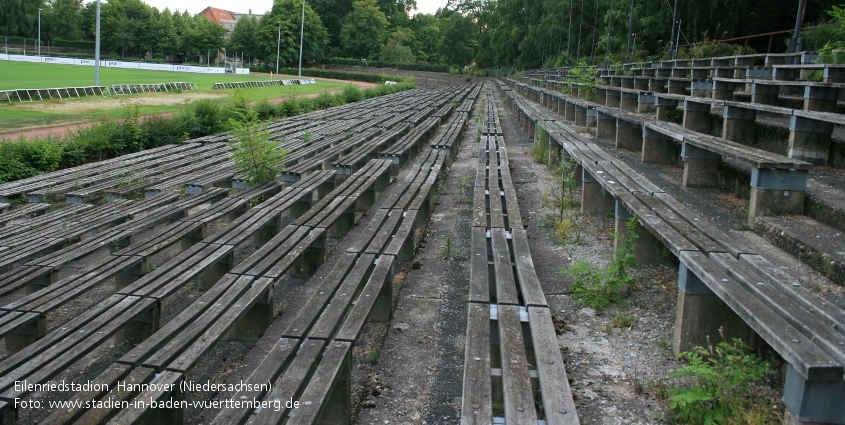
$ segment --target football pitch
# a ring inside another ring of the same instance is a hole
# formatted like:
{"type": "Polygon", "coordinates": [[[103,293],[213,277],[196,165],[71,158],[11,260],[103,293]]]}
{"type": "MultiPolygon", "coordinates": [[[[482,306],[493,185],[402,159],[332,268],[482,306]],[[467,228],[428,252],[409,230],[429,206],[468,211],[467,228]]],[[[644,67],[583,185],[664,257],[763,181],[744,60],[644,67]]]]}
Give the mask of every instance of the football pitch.
{"type": "MultiPolygon", "coordinates": [[[[0,90],[22,89],[94,86],[94,67],[90,66],[69,65],[5,61],[0,61],[0,90]]],[[[214,83],[225,82],[256,81],[275,79],[295,79],[296,76],[283,76],[271,78],[270,74],[201,74],[181,72],[158,71],[100,67],[100,85],[107,86],[114,84],[146,84],[172,82],[194,82],[200,90],[211,89],[214,83]]]]}

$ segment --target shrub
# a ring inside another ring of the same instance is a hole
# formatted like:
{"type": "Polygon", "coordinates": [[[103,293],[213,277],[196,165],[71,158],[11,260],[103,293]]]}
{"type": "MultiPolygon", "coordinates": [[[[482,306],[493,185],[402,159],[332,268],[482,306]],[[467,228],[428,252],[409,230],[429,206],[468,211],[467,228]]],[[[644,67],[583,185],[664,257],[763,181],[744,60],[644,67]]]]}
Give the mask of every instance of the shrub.
{"type": "Polygon", "coordinates": [[[327,92],[323,92],[316,96],[313,101],[317,109],[327,109],[336,106],[340,104],[338,97],[333,96],[327,92]]]}
{"type": "Polygon", "coordinates": [[[264,121],[269,120],[277,116],[277,112],[276,107],[265,99],[263,99],[255,104],[254,109],[256,111],[259,120],[264,121]]]}
{"type": "Polygon", "coordinates": [[[249,107],[233,111],[240,119],[230,119],[230,126],[233,137],[229,144],[233,149],[232,159],[236,166],[247,174],[247,182],[251,185],[264,183],[275,179],[284,166],[284,161],[289,150],[280,148],[279,142],[270,141],[270,132],[263,129],[265,124],[258,117],[258,113],[253,109],[249,107]]]}
{"type": "Polygon", "coordinates": [[[776,373],[768,364],[757,356],[748,352],[750,348],[739,339],[733,339],[732,342],[722,341],[714,348],[708,340],[708,348],[696,347],[690,351],[680,353],[679,356],[689,364],[678,368],[669,375],[681,379],[681,385],[671,386],[670,409],[675,413],[675,420],[681,423],[699,424],[772,423],[781,422],[772,420],[774,415],[770,408],[774,402],[762,392],[765,377],[776,373]],[[749,421],[752,414],[755,420],[749,421]]]}
{"type": "Polygon", "coordinates": [[[342,98],[345,103],[351,103],[360,101],[364,99],[363,93],[358,86],[353,84],[348,84],[350,85],[345,86],[341,94],[342,98]]]}
{"type": "Polygon", "coordinates": [[[278,116],[283,118],[295,116],[302,114],[299,104],[295,99],[291,98],[286,100],[277,106],[278,116]]]}
{"type": "MultiPolygon", "coordinates": [[[[618,247],[614,257],[610,262],[607,268],[598,268],[585,261],[578,261],[568,270],[558,272],[558,274],[566,274],[575,276],[575,281],[572,286],[573,296],[578,302],[597,310],[602,310],[611,304],[619,304],[624,303],[627,297],[634,290],[635,280],[627,271],[638,266],[633,257],[633,242],[637,237],[635,230],[637,226],[636,217],[632,217],[626,224],[629,232],[626,243],[618,247]]],[[[614,234],[614,239],[619,239],[620,235],[614,234]]]]}

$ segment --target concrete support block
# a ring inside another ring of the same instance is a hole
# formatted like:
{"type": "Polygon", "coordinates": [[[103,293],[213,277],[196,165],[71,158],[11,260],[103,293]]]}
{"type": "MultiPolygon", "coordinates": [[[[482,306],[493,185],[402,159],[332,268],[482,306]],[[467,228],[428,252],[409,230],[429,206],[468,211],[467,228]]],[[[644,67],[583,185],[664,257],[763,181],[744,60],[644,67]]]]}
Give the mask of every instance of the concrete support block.
{"type": "Polygon", "coordinates": [[[120,250],[133,244],[135,239],[135,235],[131,235],[120,239],[115,239],[111,241],[108,245],[108,249],[110,254],[112,254],[120,250]]]}
{"type": "MultiPolygon", "coordinates": [[[[391,267],[388,273],[371,312],[370,319],[377,322],[386,322],[392,320],[393,304],[393,277],[395,274],[395,262],[391,262],[391,267]]],[[[377,263],[381,261],[388,261],[388,257],[383,257],[376,259],[377,263]]]]}
{"type": "Polygon", "coordinates": [[[199,274],[200,289],[204,291],[208,289],[217,282],[234,267],[234,249],[233,251],[221,258],[216,262],[207,267],[204,271],[199,274]]]}
{"type": "Polygon", "coordinates": [[[835,67],[825,67],[823,74],[823,81],[826,83],[841,83],[845,82],[845,68],[835,67]]]}
{"type": "Polygon", "coordinates": [[[604,88],[596,88],[595,97],[594,102],[599,105],[606,105],[607,100],[606,97],[607,90],[604,88]]]}
{"type": "MultiPolygon", "coordinates": [[[[636,261],[641,264],[663,264],[668,262],[672,255],[664,245],[648,231],[639,226],[633,232],[638,236],[633,241],[633,254],[636,261]]],[[[617,200],[615,203],[615,232],[619,237],[614,240],[614,252],[617,252],[620,246],[625,245],[631,237],[631,232],[627,226],[627,221],[634,216],[617,200]]]]}
{"type": "Polygon", "coordinates": [[[694,68],[690,70],[690,77],[694,79],[707,79],[709,76],[709,70],[704,68],[694,68]]]}
{"type": "Polygon", "coordinates": [[[749,146],[753,144],[756,136],[756,117],[757,111],[755,110],[732,105],[726,105],[723,111],[723,129],[722,138],[749,146]]]}
{"type": "Polygon", "coordinates": [[[153,307],[146,311],[133,321],[127,324],[115,334],[115,344],[120,351],[127,352],[154,334],[160,327],[160,318],[161,308],[160,303],[155,303],[153,307]]]}
{"type": "Polygon", "coordinates": [[[6,354],[10,355],[18,352],[45,336],[47,332],[46,327],[46,315],[40,315],[36,320],[19,327],[10,333],[6,334],[5,338],[6,354]]]}
{"type": "Polygon", "coordinates": [[[625,120],[621,118],[616,118],[616,149],[625,149],[633,151],[639,151],[642,147],[643,126],[639,123],[631,122],[625,120]]]}
{"type": "Polygon", "coordinates": [[[656,109],[657,97],[652,94],[648,93],[640,93],[637,97],[637,113],[653,113],[656,109]]]}
{"type": "Polygon", "coordinates": [[[837,112],[837,101],[839,97],[839,89],[834,87],[813,86],[809,85],[805,87],[804,98],[804,110],[808,111],[829,112],[837,112]]]}
{"type": "Polygon", "coordinates": [[[648,90],[655,93],[666,93],[667,91],[666,84],[666,80],[662,79],[654,78],[650,78],[649,83],[648,90]]]}
{"type": "Polygon", "coordinates": [[[681,156],[684,162],[683,187],[719,187],[719,172],[718,167],[721,161],[721,156],[717,154],[683,142],[682,147],[681,156]]]}
{"type": "Polygon", "coordinates": [[[152,260],[149,258],[140,258],[138,263],[122,271],[115,276],[115,288],[119,290],[138,280],[142,276],[148,273],[152,260]]]}
{"type": "Polygon", "coordinates": [[[206,238],[207,234],[207,225],[202,225],[202,226],[185,236],[180,240],[180,247],[181,251],[184,251],[192,247],[192,246],[206,238]]]}
{"type": "MultiPolygon", "coordinates": [[[[231,340],[238,340],[253,341],[258,339],[263,334],[273,321],[274,317],[274,309],[273,305],[274,289],[273,285],[269,284],[266,292],[260,295],[256,301],[247,311],[241,319],[237,321],[232,329],[227,336],[231,340]]],[[[262,284],[261,280],[270,278],[263,278],[253,284],[256,285],[262,284]]]]}
{"type": "Polygon", "coordinates": [[[671,164],[675,163],[676,157],[675,144],[672,138],[647,127],[643,126],[642,131],[641,161],[645,163],[652,163],[671,164]]]}
{"type": "Polygon", "coordinates": [[[591,107],[592,108],[587,108],[585,113],[586,117],[586,126],[589,128],[596,127],[597,125],[597,118],[598,114],[596,109],[591,107]]]}
{"type": "Polygon", "coordinates": [[[713,89],[713,93],[712,95],[713,99],[720,100],[733,101],[733,95],[736,88],[736,84],[732,82],[716,80],[712,83],[713,89]]]}
{"type": "Polygon", "coordinates": [[[587,122],[587,108],[579,105],[575,105],[574,110],[574,121],[575,125],[582,126],[586,126],[587,122]]]}
{"type": "Polygon", "coordinates": [[[597,111],[597,130],[596,137],[603,139],[610,139],[615,140],[616,136],[616,118],[608,114],[606,114],[600,111],[597,111]]]}
{"type": "Polygon", "coordinates": [[[609,211],[613,211],[615,207],[615,200],[612,194],[608,193],[587,171],[582,168],[582,191],[581,206],[582,212],[586,215],[601,215],[609,211]]]}
{"type": "Polygon", "coordinates": [[[683,351],[687,351],[697,346],[707,347],[708,342],[715,344],[721,340],[720,327],[727,338],[737,337],[748,343],[753,339],[753,334],[741,318],[737,315],[716,295],[681,261],[679,270],[678,285],[679,289],[673,339],[673,351],[676,355],[683,351]]]}
{"type": "Polygon", "coordinates": [[[770,73],[769,68],[761,67],[756,67],[752,68],[749,68],[746,70],[744,78],[753,79],[767,79],[770,77],[770,73]]]}
{"type": "Polygon", "coordinates": [[[48,273],[48,274],[29,281],[24,287],[22,292],[24,296],[30,295],[38,291],[43,289],[48,286],[55,283],[58,279],[57,275],[57,271],[53,270],[48,273]]]}
{"type": "MultiPolygon", "coordinates": [[[[322,424],[352,425],[351,395],[351,350],[347,349],[347,354],[345,358],[338,374],[332,385],[326,400],[323,405],[319,418],[315,423],[322,424]]],[[[331,342],[334,344],[349,344],[347,343],[331,342]]]]}
{"type": "Polygon", "coordinates": [[[689,83],[687,81],[681,80],[670,79],[668,82],[668,93],[671,94],[682,95],[686,95],[686,89],[689,83]]]}
{"type": "Polygon", "coordinates": [[[780,86],[776,84],[769,84],[754,82],[751,89],[752,95],[752,103],[771,105],[777,105],[780,88],[780,86]]]}
{"type": "Polygon", "coordinates": [[[691,92],[691,96],[698,97],[709,97],[713,96],[713,84],[710,80],[698,81],[695,80],[690,83],[691,92]]]}
{"type": "Polygon", "coordinates": [[[787,409],[783,424],[793,425],[840,424],[845,424],[845,406],[842,402],[845,398],[845,380],[810,381],[803,377],[790,363],[787,367],[783,399],[787,409]]]}
{"type": "Polygon", "coordinates": [[[623,80],[621,76],[611,76],[610,79],[610,84],[608,84],[612,87],[622,87],[622,80],[623,80]]]}
{"type": "Polygon", "coordinates": [[[296,277],[310,277],[319,267],[324,261],[325,255],[326,237],[324,233],[307,248],[303,252],[295,262],[293,268],[292,266],[291,274],[296,277]]]}
{"type": "Polygon", "coordinates": [[[753,166],[751,176],[751,192],[748,219],[749,224],[753,225],[755,217],[770,214],[802,214],[808,176],[808,170],[761,169],[753,166]]]}
{"type": "Polygon", "coordinates": [[[633,89],[637,90],[646,91],[650,90],[649,89],[649,78],[637,77],[634,78],[633,89]]]}
{"type": "Polygon", "coordinates": [[[564,116],[565,120],[572,122],[576,121],[575,120],[575,103],[571,102],[567,102],[565,106],[565,111],[564,116]]]}
{"type": "Polygon", "coordinates": [[[800,74],[800,70],[795,68],[773,68],[773,80],[782,81],[793,81],[797,80],[800,74]]]}
{"type": "Polygon", "coordinates": [[[606,106],[611,107],[619,107],[620,103],[620,91],[616,90],[606,89],[606,106]]]}
{"type": "Polygon", "coordinates": [[[620,92],[620,107],[624,110],[634,113],[638,112],[638,94],[634,92],[620,92]]]}
{"type": "Polygon", "coordinates": [[[623,77],[625,76],[621,77],[621,88],[628,89],[633,89],[634,87],[634,79],[630,77],[623,77]]]}
{"type": "Polygon", "coordinates": [[[832,132],[834,127],[832,123],[825,122],[795,115],[791,115],[789,128],[790,132],[788,146],[788,156],[799,160],[822,165],[827,164],[830,150],[832,132]]]}
{"type": "Polygon", "coordinates": [[[689,100],[684,100],[683,126],[688,129],[701,133],[708,134],[710,130],[710,120],[711,104],[702,102],[697,102],[689,100]]]}

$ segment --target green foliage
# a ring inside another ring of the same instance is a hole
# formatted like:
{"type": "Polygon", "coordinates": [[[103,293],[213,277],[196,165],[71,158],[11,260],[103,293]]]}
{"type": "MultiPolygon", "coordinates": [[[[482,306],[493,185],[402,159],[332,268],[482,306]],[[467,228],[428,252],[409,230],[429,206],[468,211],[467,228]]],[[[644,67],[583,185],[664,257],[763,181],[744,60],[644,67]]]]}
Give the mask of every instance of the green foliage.
{"type": "MultiPolygon", "coordinates": [[[[253,185],[275,180],[280,171],[284,168],[284,160],[289,151],[280,147],[278,142],[270,141],[270,132],[264,129],[265,123],[258,119],[258,113],[253,109],[247,108],[234,111],[238,118],[230,118],[229,122],[233,137],[228,146],[233,147],[232,159],[236,167],[246,173],[248,184],[253,185]]],[[[239,91],[236,96],[242,97],[239,91]]]]}
{"type": "MultiPolygon", "coordinates": [[[[607,268],[598,268],[585,261],[579,261],[572,265],[570,269],[558,272],[560,274],[575,275],[575,281],[571,287],[575,300],[587,306],[600,311],[612,304],[623,304],[634,289],[636,283],[634,277],[629,274],[630,269],[638,267],[633,255],[633,242],[637,237],[635,230],[637,226],[636,217],[632,217],[626,224],[628,235],[625,244],[618,247],[614,257],[610,262],[607,268]]],[[[620,236],[614,233],[614,238],[618,240],[620,236]]]]}
{"type": "Polygon", "coordinates": [[[681,379],[682,384],[671,386],[670,408],[678,423],[691,424],[780,423],[772,420],[772,413],[769,407],[774,402],[762,393],[765,378],[776,373],[765,361],[750,352],[750,348],[739,339],[734,339],[730,342],[722,341],[715,348],[709,343],[707,348],[698,347],[678,355],[689,364],[678,368],[669,376],[681,379]],[[751,417],[755,417],[753,423],[746,420],[751,417]]]}
{"type": "Polygon", "coordinates": [[[364,358],[368,361],[372,363],[377,363],[379,359],[380,355],[380,351],[378,348],[374,348],[368,350],[364,352],[364,358]]]}
{"type": "Polygon", "coordinates": [[[823,47],[819,48],[819,53],[824,63],[836,63],[840,64],[845,63],[845,5],[834,6],[826,12],[831,18],[833,25],[826,31],[829,38],[824,43],[823,47]]]}
{"type": "Polygon", "coordinates": [[[578,93],[586,92],[585,98],[588,100],[595,100],[596,78],[598,74],[598,69],[595,67],[579,67],[569,70],[566,81],[581,84],[578,88],[578,93]]]}
{"type": "Polygon", "coordinates": [[[363,94],[359,87],[353,84],[348,84],[350,85],[345,86],[341,94],[344,103],[350,103],[357,102],[363,100],[363,94]]]}
{"type": "Polygon", "coordinates": [[[444,260],[452,259],[455,260],[461,260],[465,258],[461,252],[454,247],[454,241],[451,236],[446,236],[444,245],[440,249],[439,256],[444,260]]]}
{"type": "Polygon", "coordinates": [[[375,0],[357,0],[352,5],[352,10],[346,18],[341,28],[340,35],[340,44],[344,49],[347,56],[355,58],[368,58],[376,49],[380,42],[384,37],[389,24],[385,15],[379,8],[375,0]]]}

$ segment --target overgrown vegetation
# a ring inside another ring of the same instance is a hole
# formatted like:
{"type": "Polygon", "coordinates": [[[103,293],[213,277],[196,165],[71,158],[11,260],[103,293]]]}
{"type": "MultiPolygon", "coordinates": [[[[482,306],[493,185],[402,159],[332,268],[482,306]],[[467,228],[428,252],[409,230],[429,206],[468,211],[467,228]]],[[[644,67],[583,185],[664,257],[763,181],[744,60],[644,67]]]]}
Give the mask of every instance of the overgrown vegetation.
{"type": "Polygon", "coordinates": [[[592,101],[595,100],[596,80],[598,73],[598,68],[591,66],[587,67],[583,67],[573,68],[569,70],[566,81],[579,84],[578,89],[579,96],[583,92],[585,94],[579,97],[592,101]]]}
{"type": "Polygon", "coordinates": [[[279,147],[280,143],[275,141],[270,141],[270,132],[265,129],[267,122],[261,120],[255,108],[250,108],[247,103],[248,99],[239,91],[236,94],[236,109],[234,110],[235,118],[229,118],[229,125],[232,136],[229,145],[232,149],[232,161],[247,177],[247,183],[251,185],[259,184],[274,180],[284,167],[284,160],[290,150],[279,147]]]}
{"type": "Polygon", "coordinates": [[[236,102],[232,107],[226,108],[216,101],[208,99],[186,104],[179,113],[169,117],[154,116],[139,117],[137,106],[128,107],[121,119],[105,118],[94,126],[70,132],[63,137],[49,136],[30,139],[21,138],[0,143],[0,183],[26,178],[58,170],[170,144],[179,144],[190,139],[234,129],[231,118],[238,123],[240,116],[239,110],[253,111],[258,121],[290,117],[321,109],[389,94],[414,88],[414,80],[409,80],[396,85],[383,85],[362,90],[351,84],[340,93],[333,95],[325,93],[319,96],[320,100],[307,98],[290,98],[279,104],[260,102],[250,107],[236,102]]]}
{"type": "Polygon", "coordinates": [[[444,260],[452,259],[455,260],[460,260],[465,259],[463,255],[454,245],[454,241],[451,236],[446,236],[444,244],[440,247],[439,256],[444,260]]]}
{"type": "Polygon", "coordinates": [[[678,356],[689,363],[676,369],[670,376],[679,379],[670,386],[670,419],[674,419],[675,423],[686,424],[773,424],[781,422],[773,410],[777,402],[766,392],[765,378],[776,373],[769,364],[751,352],[750,347],[737,338],[729,342],[724,340],[714,347],[708,340],[708,347],[697,347],[678,356]]]}
{"type": "MultiPolygon", "coordinates": [[[[606,268],[599,268],[586,261],[578,261],[568,269],[557,273],[575,276],[575,281],[571,287],[575,300],[587,306],[600,311],[612,304],[624,304],[627,298],[635,288],[636,280],[628,271],[639,266],[633,256],[633,247],[634,241],[637,237],[636,230],[638,226],[636,217],[633,217],[626,222],[628,233],[624,244],[619,245],[614,256],[606,268]]],[[[620,234],[613,234],[614,239],[620,240],[620,234]]]]}

